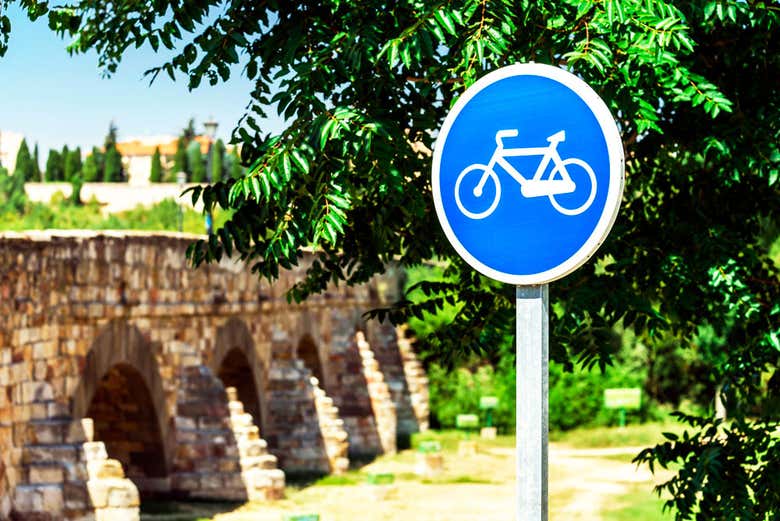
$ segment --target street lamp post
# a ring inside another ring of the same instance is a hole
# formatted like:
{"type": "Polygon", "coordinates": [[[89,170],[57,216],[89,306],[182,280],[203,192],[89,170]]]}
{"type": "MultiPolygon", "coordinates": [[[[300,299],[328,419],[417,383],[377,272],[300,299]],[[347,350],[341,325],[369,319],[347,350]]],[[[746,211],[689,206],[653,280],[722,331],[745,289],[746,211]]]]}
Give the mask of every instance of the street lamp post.
{"type": "MultiPolygon", "coordinates": [[[[212,175],[212,148],[218,125],[218,123],[212,119],[204,123],[205,133],[208,139],[207,164],[207,180],[208,184],[211,184],[213,180],[212,175]]],[[[206,230],[208,235],[213,234],[213,218],[211,210],[208,210],[206,217],[206,230]]]]}

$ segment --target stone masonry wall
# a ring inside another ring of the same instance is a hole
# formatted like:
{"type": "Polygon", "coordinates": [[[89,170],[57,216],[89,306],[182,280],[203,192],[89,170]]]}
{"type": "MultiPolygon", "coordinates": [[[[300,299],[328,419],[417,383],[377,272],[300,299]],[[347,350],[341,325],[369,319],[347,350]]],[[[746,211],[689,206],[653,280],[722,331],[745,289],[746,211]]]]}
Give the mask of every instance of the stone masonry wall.
{"type": "MultiPolygon", "coordinates": [[[[408,399],[411,405],[418,432],[426,432],[429,428],[429,415],[430,411],[428,377],[421,362],[418,358],[413,348],[413,339],[408,336],[405,326],[396,329],[398,348],[403,366],[406,388],[408,392],[408,399]]],[[[403,427],[399,426],[399,432],[407,432],[403,427]]]]}
{"type": "MultiPolygon", "coordinates": [[[[160,440],[122,438],[121,428],[132,429],[134,411],[125,411],[129,419],[107,433],[108,458],[125,459],[124,474],[140,483],[142,501],[145,491],[184,492],[192,496],[233,498],[242,496],[242,457],[231,429],[230,402],[217,375],[226,350],[241,347],[249,362],[257,393],[258,439],[264,439],[283,468],[332,471],[346,440],[329,448],[321,436],[340,424],[320,425],[331,400],[350,435],[372,433],[373,439],[362,444],[377,453],[381,445],[367,382],[337,381],[345,369],[361,376],[363,362],[354,341],[362,313],[379,304],[391,283],[385,278],[377,285],[332,288],[302,305],[289,305],[283,294],[302,274],[311,259],[305,258],[296,270],[282,273],[276,284],[260,281],[242,264],[228,260],[194,270],[185,264],[184,251],[194,237],[169,234],[58,232],[0,235],[0,518],[32,516],[40,520],[82,517],[95,507],[77,502],[89,478],[80,444],[85,439],[71,428],[93,408],[95,424],[104,425],[108,418],[103,408],[116,384],[100,387],[104,377],[120,365],[131,368],[135,384],[147,387],[152,419],[143,432],[157,432],[160,440]],[[295,348],[305,335],[314,340],[323,359],[324,383],[319,390],[309,380],[311,374],[297,358],[295,348]],[[155,466],[144,460],[148,451],[159,451],[162,463],[155,466]],[[369,428],[349,430],[348,419],[369,428]],[[242,330],[242,339],[229,332],[242,330]]],[[[370,340],[375,353],[388,340],[384,337],[370,340]]],[[[268,479],[269,484],[278,487],[278,478],[268,479]]]]}

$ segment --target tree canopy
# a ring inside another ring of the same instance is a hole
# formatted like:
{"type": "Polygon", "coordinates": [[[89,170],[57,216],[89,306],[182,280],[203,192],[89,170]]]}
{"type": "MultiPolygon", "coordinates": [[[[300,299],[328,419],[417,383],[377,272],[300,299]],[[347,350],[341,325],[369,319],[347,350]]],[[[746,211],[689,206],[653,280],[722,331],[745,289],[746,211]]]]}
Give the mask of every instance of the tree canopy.
{"type": "MultiPolygon", "coordinates": [[[[724,424],[710,415],[680,417],[691,426],[691,434],[648,450],[639,458],[652,464],[680,463],[677,476],[664,486],[679,519],[777,519],[780,511],[780,447],[776,435],[780,378],[780,296],[777,266],[767,257],[768,243],[777,236],[780,165],[780,51],[780,6],[775,2],[632,0],[522,0],[276,1],[126,2],[105,10],[103,1],[77,0],[60,9],[32,0],[20,0],[32,19],[48,14],[50,27],[74,37],[71,52],[97,51],[100,68],[114,73],[124,53],[134,46],[164,47],[174,57],[149,69],[149,77],[185,78],[191,88],[225,81],[236,70],[253,82],[246,113],[232,133],[249,171],[239,179],[229,178],[192,194],[206,205],[235,209],[232,217],[214,236],[193,246],[189,253],[195,265],[238,252],[261,276],[270,278],[299,261],[304,247],[316,246],[316,260],[289,296],[297,300],[323,290],[329,282],[361,283],[393,261],[409,267],[434,259],[445,268],[441,279],[420,282],[423,302],[404,301],[375,314],[397,320],[438,310],[445,302],[459,306],[454,319],[430,337],[429,350],[441,356],[488,352],[513,333],[514,289],[479,277],[457,257],[436,223],[429,180],[430,150],[447,111],[467,87],[490,70],[510,63],[534,61],[567,68],[589,83],[607,103],[622,132],[627,162],[627,182],[621,211],[612,232],[592,262],[550,287],[552,358],[567,364],[608,365],[612,352],[605,334],[618,322],[649,339],[676,337],[683,348],[692,350],[702,328],[711,329],[721,345],[711,362],[712,376],[730,389],[732,423],[724,424]],[[279,136],[265,132],[262,119],[273,110],[288,123],[279,136]]],[[[0,53],[10,28],[6,17],[0,20],[0,53]]]]}

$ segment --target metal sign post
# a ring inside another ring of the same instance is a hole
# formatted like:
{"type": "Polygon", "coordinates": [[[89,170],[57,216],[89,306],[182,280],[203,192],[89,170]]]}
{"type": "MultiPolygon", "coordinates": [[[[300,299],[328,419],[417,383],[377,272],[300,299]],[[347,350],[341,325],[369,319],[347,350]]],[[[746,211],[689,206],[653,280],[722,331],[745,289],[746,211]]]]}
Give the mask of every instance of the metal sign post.
{"type": "Polygon", "coordinates": [[[517,321],[517,395],[518,521],[547,521],[548,381],[548,283],[565,276],[582,266],[605,240],[616,218],[622,195],[624,180],[624,156],[619,130],[607,106],[581,78],[557,66],[530,63],[505,66],[484,76],[463,93],[444,120],[434,148],[431,183],[437,216],[445,234],[455,250],[472,268],[493,279],[516,285],[517,321]]]}
{"type": "Polygon", "coordinates": [[[517,404],[517,467],[518,521],[548,521],[548,427],[549,423],[548,390],[549,385],[548,356],[548,284],[537,286],[516,286],[517,322],[516,326],[517,352],[516,390],[517,404]]]}

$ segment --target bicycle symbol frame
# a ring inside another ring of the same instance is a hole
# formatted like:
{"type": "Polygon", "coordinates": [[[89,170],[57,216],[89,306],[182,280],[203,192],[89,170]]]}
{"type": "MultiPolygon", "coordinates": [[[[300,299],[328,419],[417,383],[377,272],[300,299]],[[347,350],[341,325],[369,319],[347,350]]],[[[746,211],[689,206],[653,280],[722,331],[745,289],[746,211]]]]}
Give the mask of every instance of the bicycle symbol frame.
{"type": "Polygon", "coordinates": [[[497,145],[488,164],[484,165],[475,163],[468,166],[458,175],[455,185],[455,200],[459,210],[466,216],[476,220],[486,218],[494,212],[501,198],[501,184],[495,168],[498,164],[520,184],[522,196],[528,198],[548,196],[552,206],[562,214],[570,216],[579,215],[588,209],[594,201],[597,190],[597,183],[595,173],[589,164],[578,158],[562,159],[557,150],[557,145],[565,140],[565,131],[562,130],[546,138],[550,145],[544,147],[504,148],[503,139],[517,137],[519,133],[517,129],[504,129],[496,132],[495,139],[497,145]],[[461,190],[470,188],[470,180],[464,187],[464,181],[469,174],[483,172],[470,192],[479,200],[485,193],[485,186],[489,179],[495,186],[495,196],[486,209],[467,209],[461,198],[461,190]],[[569,167],[578,167],[587,174],[586,178],[590,185],[587,200],[575,207],[566,207],[555,196],[573,193],[580,187],[576,184],[569,172],[569,167]],[[525,178],[506,158],[522,156],[542,156],[536,171],[532,178],[525,178]],[[543,176],[552,161],[553,167],[547,177],[543,176]]]}

